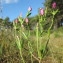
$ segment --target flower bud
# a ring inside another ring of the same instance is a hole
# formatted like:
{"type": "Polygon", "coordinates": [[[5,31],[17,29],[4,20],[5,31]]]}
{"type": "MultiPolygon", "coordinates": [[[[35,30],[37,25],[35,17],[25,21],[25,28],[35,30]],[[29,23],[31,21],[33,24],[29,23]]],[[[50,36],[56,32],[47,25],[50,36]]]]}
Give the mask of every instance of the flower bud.
{"type": "Polygon", "coordinates": [[[32,11],[32,9],[29,5],[28,11],[32,11]]]}
{"type": "Polygon", "coordinates": [[[56,6],[56,2],[53,2],[52,4],[52,8],[54,8],[55,10],[56,6]]]}
{"type": "Polygon", "coordinates": [[[28,18],[25,18],[25,22],[28,23],[29,19],[28,21],[28,18]]]}
{"type": "Polygon", "coordinates": [[[40,15],[44,15],[44,9],[40,8],[40,12],[39,10],[40,15]]]}

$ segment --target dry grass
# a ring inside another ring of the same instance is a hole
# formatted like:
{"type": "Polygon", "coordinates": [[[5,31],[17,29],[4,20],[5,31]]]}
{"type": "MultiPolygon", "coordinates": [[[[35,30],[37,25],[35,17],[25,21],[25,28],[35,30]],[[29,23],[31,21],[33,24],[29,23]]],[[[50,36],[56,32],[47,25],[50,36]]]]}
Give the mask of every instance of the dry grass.
{"type": "Polygon", "coordinates": [[[63,34],[61,30],[59,31],[55,31],[55,32],[51,34],[49,44],[50,56],[46,57],[47,59],[46,60],[44,59],[45,60],[41,63],[63,63],[63,34]],[[58,34],[56,37],[55,33],[58,34]]]}
{"type": "MultiPolygon", "coordinates": [[[[2,31],[4,32],[0,32],[0,45],[2,45],[3,46],[2,55],[0,55],[0,63],[5,63],[9,62],[7,63],[20,63],[21,61],[20,56],[18,50],[14,41],[13,34],[13,32],[8,31],[6,32],[2,31]],[[7,62],[6,62],[6,61],[7,61],[7,62]]],[[[42,59],[42,63],[63,63],[63,28],[60,29],[56,31],[51,34],[49,43],[48,48],[49,46],[49,51],[48,55],[47,55],[42,59]]],[[[27,51],[23,50],[24,59],[26,60],[26,63],[30,63],[30,55],[28,55],[29,53],[27,51]]],[[[33,45],[34,50],[36,51],[36,37],[32,36],[31,35],[30,39],[33,45]]],[[[43,43],[41,44],[45,44],[47,40],[47,36],[44,35],[43,38],[39,38],[39,41],[43,43]]],[[[25,43],[24,47],[26,48],[27,46],[26,41],[24,41],[25,43]]],[[[33,59],[34,61],[34,63],[39,63],[37,61],[33,59]]],[[[34,54],[36,55],[35,52],[34,54]]]]}

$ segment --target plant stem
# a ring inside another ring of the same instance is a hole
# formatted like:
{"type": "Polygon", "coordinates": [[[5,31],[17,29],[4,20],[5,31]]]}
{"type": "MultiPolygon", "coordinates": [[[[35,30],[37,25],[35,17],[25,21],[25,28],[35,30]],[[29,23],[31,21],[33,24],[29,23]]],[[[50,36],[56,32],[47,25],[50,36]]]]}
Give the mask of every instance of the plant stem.
{"type": "Polygon", "coordinates": [[[41,60],[39,60],[39,63],[41,63],[41,60]]]}
{"type": "Polygon", "coordinates": [[[31,54],[31,63],[33,63],[32,52],[31,54]]]}
{"type": "Polygon", "coordinates": [[[32,54],[32,55],[35,59],[39,61],[39,60],[36,56],[32,54]]]}
{"type": "Polygon", "coordinates": [[[39,55],[39,50],[38,43],[39,39],[37,38],[39,38],[38,31],[38,24],[37,22],[36,33],[37,43],[37,47],[38,57],[39,55]]]}
{"type": "Polygon", "coordinates": [[[22,55],[22,50],[20,50],[20,55],[22,59],[23,63],[25,63],[25,62],[22,55]]]}
{"type": "Polygon", "coordinates": [[[51,25],[48,30],[48,39],[46,43],[45,50],[45,52],[48,45],[50,37],[50,32],[53,25],[54,19],[54,14],[53,16],[51,25]]]}

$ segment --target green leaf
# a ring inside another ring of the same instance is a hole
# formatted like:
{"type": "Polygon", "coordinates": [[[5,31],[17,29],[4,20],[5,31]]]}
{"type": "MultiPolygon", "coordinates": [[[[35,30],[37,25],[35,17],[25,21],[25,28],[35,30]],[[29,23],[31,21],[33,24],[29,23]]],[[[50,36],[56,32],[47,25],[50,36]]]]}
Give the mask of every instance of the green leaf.
{"type": "Polygon", "coordinates": [[[23,21],[22,17],[18,17],[18,19],[22,26],[23,23],[23,21]]]}
{"type": "Polygon", "coordinates": [[[25,33],[23,31],[22,33],[25,39],[27,39],[27,37],[25,33]]]}
{"type": "Polygon", "coordinates": [[[26,15],[26,17],[29,17],[31,14],[31,12],[28,12],[26,15]]]}
{"type": "Polygon", "coordinates": [[[54,11],[51,13],[54,15],[56,15],[58,11],[58,9],[54,11]]]}
{"type": "Polygon", "coordinates": [[[16,42],[17,46],[19,50],[21,49],[21,45],[19,37],[17,35],[16,42]]]}

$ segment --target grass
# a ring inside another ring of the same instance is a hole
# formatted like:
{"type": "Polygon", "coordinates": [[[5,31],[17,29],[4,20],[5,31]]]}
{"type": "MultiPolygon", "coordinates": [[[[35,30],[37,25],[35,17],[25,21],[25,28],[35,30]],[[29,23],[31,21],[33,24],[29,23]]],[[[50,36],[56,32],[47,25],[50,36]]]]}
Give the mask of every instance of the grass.
{"type": "MultiPolygon", "coordinates": [[[[8,30],[4,30],[0,31],[0,63],[22,63],[22,59],[21,61],[19,53],[18,51],[18,47],[17,49],[14,38],[14,32],[9,29],[8,30]]],[[[52,33],[51,34],[49,43],[48,48],[49,46],[49,51],[47,55],[42,59],[42,63],[63,63],[63,27],[59,28],[55,31],[52,33]]],[[[24,43],[23,56],[26,62],[26,63],[30,63],[31,59],[30,61],[30,53],[29,55],[28,51],[25,50],[29,48],[27,48],[27,43],[23,38],[24,43]]],[[[30,39],[32,43],[31,43],[33,46],[35,52],[34,54],[36,57],[36,47],[35,43],[37,41],[35,41],[36,39],[33,34],[30,38],[30,39]]],[[[44,46],[47,40],[47,36],[45,35],[44,34],[43,38],[40,38],[39,36],[41,43],[42,41],[42,43],[44,46]]],[[[34,63],[38,63],[34,58],[33,59],[34,63]]]]}

